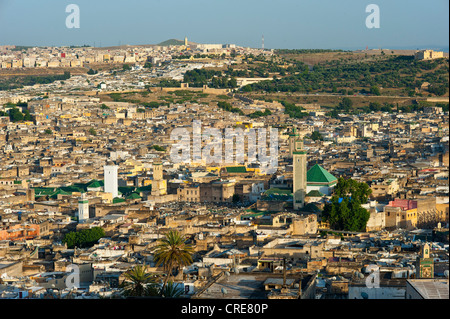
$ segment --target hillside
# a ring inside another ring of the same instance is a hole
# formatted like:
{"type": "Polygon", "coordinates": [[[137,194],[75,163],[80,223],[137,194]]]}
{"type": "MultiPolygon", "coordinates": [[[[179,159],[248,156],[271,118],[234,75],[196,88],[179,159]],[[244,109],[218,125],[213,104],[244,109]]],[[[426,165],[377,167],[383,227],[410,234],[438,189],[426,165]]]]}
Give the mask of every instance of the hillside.
{"type": "Polygon", "coordinates": [[[175,39],[170,39],[165,41],[164,41],[158,44],[158,46],[162,46],[179,45],[184,45],[184,41],[175,39]]]}

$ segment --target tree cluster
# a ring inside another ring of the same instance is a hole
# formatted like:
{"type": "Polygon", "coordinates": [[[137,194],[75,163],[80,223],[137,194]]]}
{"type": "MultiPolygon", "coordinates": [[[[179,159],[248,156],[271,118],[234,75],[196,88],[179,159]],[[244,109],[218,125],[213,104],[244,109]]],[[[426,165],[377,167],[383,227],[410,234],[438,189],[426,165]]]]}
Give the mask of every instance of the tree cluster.
{"type": "Polygon", "coordinates": [[[105,231],[100,227],[94,227],[90,229],[82,229],[84,230],[70,232],[65,235],[63,239],[63,243],[66,243],[68,248],[70,249],[75,247],[84,248],[92,247],[95,243],[97,243],[99,239],[105,236],[105,231]]]}
{"type": "Polygon", "coordinates": [[[364,208],[361,205],[366,203],[372,191],[366,183],[356,181],[352,179],[347,179],[339,178],[332,197],[330,201],[326,204],[322,213],[322,218],[330,224],[331,228],[335,230],[352,231],[360,232],[365,230],[370,213],[364,208]]]}

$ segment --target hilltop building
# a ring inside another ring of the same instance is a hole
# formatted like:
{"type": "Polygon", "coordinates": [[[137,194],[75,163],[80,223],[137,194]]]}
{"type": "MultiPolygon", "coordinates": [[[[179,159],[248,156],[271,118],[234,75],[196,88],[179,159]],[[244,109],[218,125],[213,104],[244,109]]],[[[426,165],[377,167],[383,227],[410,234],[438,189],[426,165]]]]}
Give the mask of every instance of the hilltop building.
{"type": "Polygon", "coordinates": [[[444,57],[444,53],[442,51],[426,50],[421,50],[417,52],[416,52],[414,57],[415,57],[416,60],[430,60],[434,59],[443,58],[444,57]]]}

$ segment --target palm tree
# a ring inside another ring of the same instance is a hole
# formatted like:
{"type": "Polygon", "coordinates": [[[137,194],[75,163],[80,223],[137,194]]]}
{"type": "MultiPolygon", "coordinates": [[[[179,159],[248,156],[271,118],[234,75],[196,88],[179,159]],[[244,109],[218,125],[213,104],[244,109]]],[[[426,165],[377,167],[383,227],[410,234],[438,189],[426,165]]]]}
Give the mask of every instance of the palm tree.
{"type": "Polygon", "coordinates": [[[166,234],[165,238],[161,239],[155,250],[155,259],[156,265],[163,265],[166,271],[167,271],[167,275],[164,281],[161,291],[161,295],[163,295],[167,283],[173,271],[179,267],[186,266],[192,264],[192,255],[193,251],[191,246],[185,243],[186,238],[177,231],[171,231],[166,234]]]}
{"type": "Polygon", "coordinates": [[[176,284],[172,281],[168,281],[166,286],[165,287],[163,291],[161,288],[161,295],[167,298],[177,298],[181,296],[184,292],[182,288],[180,288],[178,284],[176,284]]]}
{"type": "Polygon", "coordinates": [[[123,295],[126,296],[142,297],[143,296],[157,296],[158,294],[157,284],[155,276],[147,271],[147,266],[141,265],[137,265],[129,270],[124,274],[125,280],[122,282],[121,287],[123,290],[123,295]]]}

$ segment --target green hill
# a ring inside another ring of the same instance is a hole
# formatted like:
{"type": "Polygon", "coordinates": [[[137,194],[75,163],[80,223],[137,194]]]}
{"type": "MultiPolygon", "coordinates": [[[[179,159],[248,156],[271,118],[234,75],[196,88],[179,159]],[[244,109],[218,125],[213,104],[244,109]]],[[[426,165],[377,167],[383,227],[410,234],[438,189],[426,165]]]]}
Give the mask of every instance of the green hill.
{"type": "Polygon", "coordinates": [[[184,45],[184,41],[175,39],[170,39],[168,40],[167,40],[158,44],[158,46],[162,46],[179,45],[184,45]]]}

